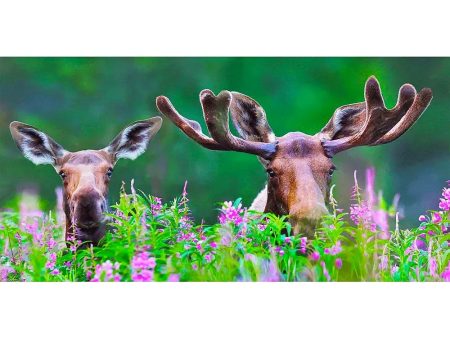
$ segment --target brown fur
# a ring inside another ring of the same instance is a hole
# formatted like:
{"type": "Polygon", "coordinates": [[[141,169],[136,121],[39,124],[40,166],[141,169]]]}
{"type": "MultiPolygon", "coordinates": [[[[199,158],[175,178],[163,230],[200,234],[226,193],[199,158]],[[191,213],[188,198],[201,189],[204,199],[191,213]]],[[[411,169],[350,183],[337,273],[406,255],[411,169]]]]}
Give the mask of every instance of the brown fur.
{"type": "Polygon", "coordinates": [[[432,99],[431,90],[425,89],[417,93],[411,85],[406,84],[400,88],[397,105],[391,111],[385,108],[378,82],[374,77],[369,77],[365,87],[365,102],[342,106],[337,109],[327,125],[317,134],[312,136],[297,132],[287,134],[281,137],[276,137],[268,123],[265,112],[257,102],[248,96],[234,92],[222,91],[216,96],[209,90],[204,90],[199,94],[205,119],[212,138],[202,134],[197,122],[188,120],[181,116],[166,97],[157,97],[157,108],[188,136],[206,148],[216,150],[229,150],[245,152],[257,155],[268,173],[268,183],[251,205],[252,210],[270,212],[280,215],[288,215],[295,234],[300,232],[312,237],[317,221],[327,212],[326,203],[334,166],[331,161],[331,157],[338,152],[355,146],[366,145],[377,145],[393,141],[404,133],[421,115],[432,99]],[[231,135],[228,124],[229,110],[234,124],[242,139],[231,135]]]}

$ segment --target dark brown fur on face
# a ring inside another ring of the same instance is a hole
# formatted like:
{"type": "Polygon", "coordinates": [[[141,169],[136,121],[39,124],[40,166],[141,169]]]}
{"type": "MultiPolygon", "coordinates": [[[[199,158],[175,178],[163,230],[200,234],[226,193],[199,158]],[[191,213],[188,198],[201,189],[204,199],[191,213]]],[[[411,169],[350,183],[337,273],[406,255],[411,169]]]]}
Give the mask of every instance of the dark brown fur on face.
{"type": "Polygon", "coordinates": [[[330,159],[338,152],[362,145],[377,145],[390,142],[399,137],[410,128],[426,109],[432,98],[431,89],[424,89],[417,93],[413,86],[406,84],[400,88],[397,105],[390,110],[385,107],[378,82],[374,77],[370,77],[365,84],[365,102],[339,107],[326,126],[318,133],[312,136],[297,132],[277,138],[269,125],[263,108],[252,98],[236,92],[222,91],[216,96],[209,90],[203,90],[200,94],[200,101],[211,138],[204,134],[197,122],[186,119],[177,112],[167,97],[157,97],[157,108],[165,115],[189,137],[206,148],[214,150],[230,150],[250,153],[257,155],[268,173],[268,182],[266,188],[260,193],[252,204],[251,209],[274,213],[278,215],[288,215],[296,234],[300,232],[310,236],[314,233],[314,228],[321,216],[327,212],[326,203],[332,175],[334,167],[330,159]],[[233,122],[241,138],[234,137],[229,130],[228,121],[229,110],[233,122]]]}
{"type": "Polygon", "coordinates": [[[18,147],[26,157],[36,164],[51,164],[62,178],[63,184],[63,206],[66,217],[66,241],[75,239],[85,242],[89,242],[97,245],[107,230],[109,219],[105,214],[108,208],[108,187],[114,166],[119,158],[134,159],[144,152],[152,136],[158,132],[163,121],[159,116],[147,120],[138,121],[128,126],[120,132],[108,146],[100,150],[86,150],[75,152],[69,152],[40,130],[20,122],[12,122],[10,126],[11,133],[18,147]]]}

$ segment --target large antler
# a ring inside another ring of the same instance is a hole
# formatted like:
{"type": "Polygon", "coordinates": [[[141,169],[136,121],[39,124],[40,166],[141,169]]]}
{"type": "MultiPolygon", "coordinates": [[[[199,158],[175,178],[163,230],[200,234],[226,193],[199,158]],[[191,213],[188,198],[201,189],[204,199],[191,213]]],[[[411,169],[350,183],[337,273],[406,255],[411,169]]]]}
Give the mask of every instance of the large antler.
{"type": "Polygon", "coordinates": [[[257,155],[266,159],[270,159],[276,151],[276,143],[257,142],[245,140],[232,135],[229,128],[229,110],[232,97],[230,91],[222,91],[216,97],[212,91],[206,89],[200,92],[200,100],[202,107],[205,122],[212,138],[203,134],[200,124],[196,121],[190,120],[180,115],[176,110],[167,97],[161,96],[157,97],[156,104],[159,111],[167,117],[188,136],[195,141],[206,148],[214,150],[235,151],[249,153],[257,155]]]}
{"type": "Polygon", "coordinates": [[[326,153],[330,157],[339,152],[357,146],[368,145],[372,146],[387,143],[395,140],[408,130],[427,108],[432,98],[432,91],[428,88],[424,88],[418,94],[413,86],[409,84],[405,84],[400,88],[397,103],[394,108],[388,109],[385,107],[379,84],[375,77],[371,76],[367,81],[365,85],[365,102],[348,105],[338,108],[329,122],[322,130],[320,134],[323,139],[322,143],[326,153]]]}

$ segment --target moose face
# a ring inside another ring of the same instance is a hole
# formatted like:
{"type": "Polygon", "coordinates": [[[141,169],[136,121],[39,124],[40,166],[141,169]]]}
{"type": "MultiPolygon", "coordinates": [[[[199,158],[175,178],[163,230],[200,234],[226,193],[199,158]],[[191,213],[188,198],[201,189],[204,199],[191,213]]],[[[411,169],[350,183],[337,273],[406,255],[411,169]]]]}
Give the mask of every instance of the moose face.
{"type": "Polygon", "coordinates": [[[245,95],[235,92],[223,91],[216,96],[209,90],[205,90],[200,93],[200,99],[206,124],[211,137],[206,136],[197,122],[185,118],[176,111],[167,97],[159,96],[156,101],[159,111],[165,115],[188,136],[204,147],[213,150],[223,150],[244,152],[257,155],[268,174],[267,186],[257,197],[253,203],[251,209],[288,216],[296,234],[300,232],[311,235],[318,220],[327,212],[326,203],[332,174],[335,168],[330,159],[337,153],[356,146],[384,144],[395,140],[411,127],[426,109],[432,98],[431,90],[426,88],[417,93],[412,85],[405,84],[400,89],[396,106],[390,110],[385,107],[378,82],[374,77],[370,77],[365,84],[365,102],[342,106],[336,110],[330,120],[320,132],[312,136],[297,132],[289,133],[281,137],[276,137],[268,123],[264,110],[256,101],[245,95]],[[229,129],[229,113],[239,134],[241,138],[233,136],[229,129]]]}
{"type": "Polygon", "coordinates": [[[288,215],[291,222],[294,226],[294,231],[306,233],[308,229],[307,225],[314,224],[327,212],[326,203],[332,174],[335,168],[330,158],[326,157],[323,151],[320,138],[296,132],[287,134],[277,139],[277,150],[271,160],[260,160],[267,172],[266,205],[262,211],[269,212],[280,215],[288,215]]]}
{"type": "Polygon", "coordinates": [[[150,119],[136,122],[126,127],[107,147],[100,150],[86,150],[75,152],[70,152],[66,150],[43,132],[31,126],[18,122],[11,122],[10,129],[14,140],[24,156],[36,164],[51,164],[62,179],[64,195],[64,209],[66,216],[66,240],[74,235],[78,240],[92,242],[95,246],[104,235],[107,228],[108,218],[104,215],[108,207],[108,187],[115,164],[119,158],[135,159],[146,150],[147,145],[153,135],[157,133],[161,126],[162,120],[159,116],[150,119]]]}

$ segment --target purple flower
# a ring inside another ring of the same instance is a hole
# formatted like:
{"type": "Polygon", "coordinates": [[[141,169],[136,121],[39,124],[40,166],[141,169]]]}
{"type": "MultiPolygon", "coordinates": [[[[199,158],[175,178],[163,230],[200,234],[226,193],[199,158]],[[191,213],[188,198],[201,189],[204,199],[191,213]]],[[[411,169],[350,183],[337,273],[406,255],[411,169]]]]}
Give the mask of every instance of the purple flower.
{"type": "Polygon", "coordinates": [[[242,205],[240,204],[236,207],[234,207],[232,201],[227,201],[229,202],[224,202],[224,203],[221,209],[221,213],[219,216],[219,222],[223,225],[229,222],[233,224],[238,226],[245,222],[245,218],[241,215],[246,211],[242,209],[242,205]]]}
{"type": "Polygon", "coordinates": [[[379,265],[379,269],[383,271],[387,269],[388,265],[388,257],[386,255],[382,255],[380,258],[381,261],[379,265]]]}
{"type": "Polygon", "coordinates": [[[205,259],[208,263],[212,261],[213,257],[214,257],[213,254],[209,253],[206,253],[204,257],[205,259]]]}
{"type": "Polygon", "coordinates": [[[56,245],[57,244],[53,237],[51,237],[47,242],[47,246],[49,250],[52,250],[56,245]]]}
{"type": "Polygon", "coordinates": [[[286,244],[291,244],[292,242],[291,237],[286,237],[285,236],[284,241],[286,244]]]}
{"type": "Polygon", "coordinates": [[[307,237],[304,237],[300,238],[300,253],[301,251],[304,255],[306,253],[307,239],[307,237]]]}
{"type": "Polygon", "coordinates": [[[432,217],[432,221],[434,224],[438,224],[442,221],[442,217],[440,213],[438,212],[434,212],[436,213],[433,213],[432,217]]]}
{"type": "Polygon", "coordinates": [[[445,282],[450,282],[450,261],[449,264],[444,271],[441,276],[445,282]]]}
{"type": "Polygon", "coordinates": [[[213,241],[210,243],[210,247],[215,249],[216,247],[217,249],[217,243],[213,241]]]}
{"type": "Polygon", "coordinates": [[[47,269],[52,270],[55,268],[56,258],[56,253],[53,252],[52,254],[51,252],[48,258],[47,262],[45,266],[47,269]]]}
{"type": "Polygon", "coordinates": [[[139,270],[141,271],[132,273],[132,280],[135,282],[152,282],[154,277],[154,273],[153,270],[139,270]]]}
{"type": "Polygon", "coordinates": [[[54,269],[51,271],[51,275],[59,275],[59,273],[60,273],[58,269],[54,269]]]}
{"type": "Polygon", "coordinates": [[[150,257],[148,252],[142,252],[136,254],[133,258],[131,263],[132,271],[132,280],[135,282],[149,282],[153,281],[154,275],[154,269],[156,265],[156,260],[154,257],[150,257]]]}
{"type": "Polygon", "coordinates": [[[310,259],[313,261],[318,261],[320,259],[320,255],[319,252],[315,251],[310,255],[310,259]]]}
{"type": "Polygon", "coordinates": [[[326,267],[326,265],[324,261],[321,261],[320,264],[321,264],[324,276],[325,277],[327,281],[331,281],[331,277],[326,267]]]}
{"type": "Polygon", "coordinates": [[[284,251],[281,247],[277,246],[279,247],[277,247],[273,250],[281,256],[283,256],[285,252],[284,251]]]}
{"type": "Polygon", "coordinates": [[[342,252],[341,242],[339,241],[337,241],[336,244],[329,248],[325,248],[324,251],[325,254],[333,255],[334,256],[342,252]]]}
{"type": "Polygon", "coordinates": [[[335,261],[335,266],[339,271],[342,267],[343,263],[341,258],[337,258],[335,261]]]}
{"type": "Polygon", "coordinates": [[[449,211],[450,209],[450,188],[443,188],[442,197],[444,198],[441,198],[439,204],[439,208],[444,211],[449,211]]]}
{"type": "Polygon", "coordinates": [[[157,197],[153,197],[152,202],[150,205],[151,212],[153,216],[157,216],[160,212],[162,208],[162,199],[157,197]]]}
{"type": "Polygon", "coordinates": [[[429,270],[430,276],[435,277],[437,277],[437,273],[436,275],[437,269],[437,263],[435,258],[431,257],[429,261],[429,270]]]}
{"type": "Polygon", "coordinates": [[[273,257],[269,260],[264,260],[261,264],[261,274],[259,278],[260,281],[265,282],[277,282],[281,281],[281,277],[277,266],[276,261],[273,257]]]}
{"type": "Polygon", "coordinates": [[[397,265],[393,265],[391,268],[391,274],[393,275],[398,272],[399,268],[397,265]]]}
{"type": "Polygon", "coordinates": [[[357,225],[361,224],[367,228],[372,231],[376,231],[376,225],[373,223],[372,218],[372,213],[368,206],[363,202],[359,203],[361,204],[352,204],[350,207],[350,217],[356,226],[357,225]]]}
{"type": "Polygon", "coordinates": [[[420,215],[418,219],[420,222],[425,222],[427,220],[426,216],[422,215],[420,215]]]}
{"type": "Polygon", "coordinates": [[[154,257],[150,257],[148,252],[143,252],[137,254],[133,257],[131,265],[132,265],[132,268],[136,270],[141,269],[153,269],[156,265],[156,261],[154,257]]]}
{"type": "Polygon", "coordinates": [[[179,282],[180,280],[180,275],[178,274],[170,274],[167,281],[170,282],[179,282]]]}
{"type": "MultiPolygon", "coordinates": [[[[112,265],[111,261],[107,260],[107,261],[101,264],[98,264],[95,269],[95,273],[93,279],[92,277],[91,282],[119,282],[121,279],[121,277],[118,270],[119,270],[119,263],[117,262],[113,264],[112,265]]],[[[87,275],[89,279],[91,274],[89,271],[89,277],[87,273],[87,275]]]]}

